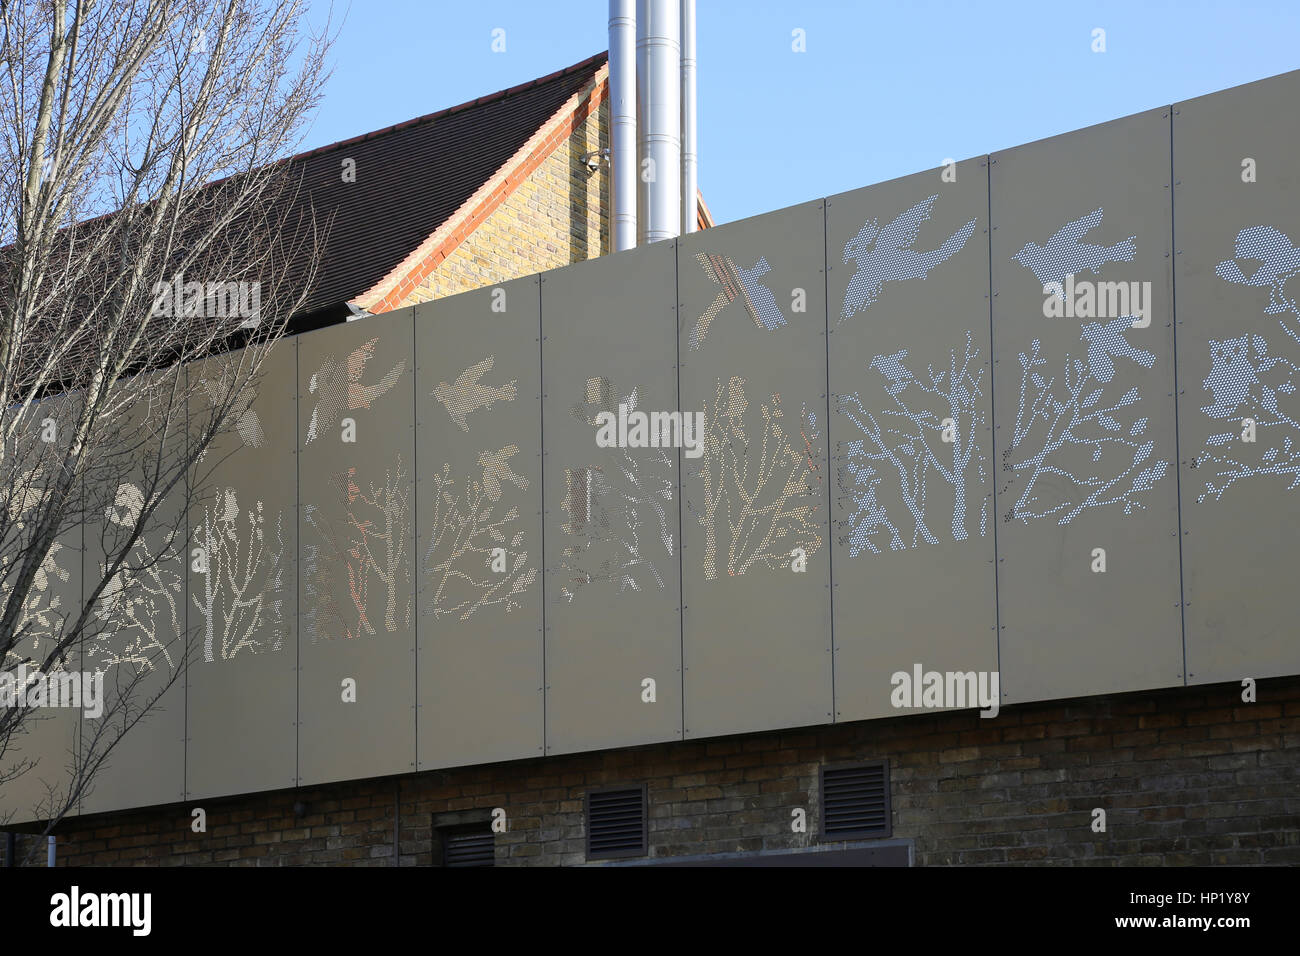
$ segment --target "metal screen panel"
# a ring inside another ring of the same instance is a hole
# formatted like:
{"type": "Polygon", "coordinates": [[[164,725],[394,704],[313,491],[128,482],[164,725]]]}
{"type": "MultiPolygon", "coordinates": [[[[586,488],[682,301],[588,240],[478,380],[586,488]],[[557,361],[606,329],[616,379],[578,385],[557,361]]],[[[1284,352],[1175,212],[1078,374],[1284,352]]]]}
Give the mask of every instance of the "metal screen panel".
{"type": "Polygon", "coordinates": [[[1170,250],[1171,226],[1169,111],[1156,110],[1009,150],[991,157],[994,384],[1000,616],[1000,662],[1004,703],[1177,685],[1183,680],[1180,599],[1170,250]]]}
{"type": "MultiPolygon", "coordinates": [[[[0,514],[8,517],[0,522],[0,577],[5,598],[30,549],[32,527],[28,520],[59,476],[61,458],[66,452],[80,406],[75,397],[61,396],[27,406],[9,436],[10,412],[0,413],[0,423],[6,437],[0,468],[0,514]]],[[[79,641],[73,643],[62,661],[51,657],[75,623],[82,609],[82,529],[76,513],[80,505],[80,482],[72,492],[71,514],[35,574],[16,628],[19,638],[0,663],[0,673],[12,677],[15,692],[29,674],[72,676],[82,670],[79,641]]],[[[74,702],[72,693],[51,702],[46,681],[45,705],[31,709],[5,744],[0,764],[0,816],[15,824],[47,818],[65,803],[70,795],[82,708],[62,705],[74,702]]],[[[78,696],[82,704],[87,700],[83,688],[78,696]]],[[[8,708],[9,700],[2,701],[0,709],[8,708]]]]}
{"type": "Polygon", "coordinates": [[[288,787],[296,783],[297,617],[297,340],[287,337],[267,349],[243,350],[192,365],[190,433],[194,441],[224,408],[224,422],[194,469],[195,495],[189,510],[189,629],[194,650],[188,670],[186,776],[187,798],[207,797],[288,787]]]}
{"type": "Polygon", "coordinates": [[[597,444],[599,422],[636,412],[669,412],[677,409],[674,242],[666,241],[592,262],[573,265],[542,276],[546,646],[546,747],[548,753],[598,749],[677,739],[681,732],[681,668],[678,457],[675,449],[620,444],[617,433],[607,448],[597,444]]]}
{"type": "Polygon", "coordinates": [[[683,656],[685,667],[685,736],[694,737],[828,722],[832,711],[828,526],[825,242],[823,202],[818,201],[692,234],[678,242],[680,389],[682,411],[703,416],[698,458],[683,454],[683,656]]]}
{"type": "Polygon", "coordinates": [[[543,750],[542,515],[539,279],[531,277],[417,306],[415,316],[417,373],[417,504],[419,647],[419,768],[474,764],[536,755],[543,750]]]}
{"type": "Polygon", "coordinates": [[[988,672],[997,670],[990,337],[986,158],[831,197],[827,209],[833,515],[836,720],[850,720],[899,714],[891,704],[892,675],[899,671],[988,672]]]}
{"type": "Polygon", "coordinates": [[[413,309],[373,316],[300,336],[298,356],[299,516],[299,647],[298,772],[300,785],[410,771],[415,765],[416,615],[414,584],[414,394],[413,309]],[[355,682],[355,700],[349,698],[347,681],[355,682]]]}
{"type": "Polygon", "coordinates": [[[105,671],[105,714],[99,719],[82,718],[81,736],[82,753],[108,754],[80,801],[83,814],[173,802],[184,798],[186,606],[188,600],[185,553],[186,529],[183,483],[164,496],[164,485],[184,462],[187,418],[185,369],[117,381],[106,406],[104,442],[92,455],[84,486],[86,515],[83,567],[85,597],[103,582],[83,644],[83,668],[105,671]],[[130,535],[144,509],[163,496],[133,544],[130,535]],[[124,557],[117,572],[111,567],[118,556],[124,557]]]}
{"type": "Polygon", "coordinates": [[[1300,505],[1300,256],[1300,189],[1295,158],[1300,147],[1300,71],[1175,105],[1174,120],[1176,267],[1186,645],[1188,682],[1199,683],[1300,673],[1300,644],[1294,602],[1296,515],[1300,505]]]}

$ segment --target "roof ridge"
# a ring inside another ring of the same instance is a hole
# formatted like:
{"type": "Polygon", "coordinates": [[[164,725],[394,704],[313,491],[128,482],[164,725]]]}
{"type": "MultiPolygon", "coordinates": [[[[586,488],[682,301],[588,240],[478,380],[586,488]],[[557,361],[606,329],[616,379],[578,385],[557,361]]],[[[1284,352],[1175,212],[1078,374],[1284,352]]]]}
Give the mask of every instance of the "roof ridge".
{"type": "Polygon", "coordinates": [[[574,73],[583,71],[593,66],[598,66],[608,59],[608,51],[601,51],[579,62],[541,77],[456,105],[400,122],[395,124],[286,157],[277,162],[284,163],[300,160],[415,126],[500,99],[517,94],[574,73]]]}

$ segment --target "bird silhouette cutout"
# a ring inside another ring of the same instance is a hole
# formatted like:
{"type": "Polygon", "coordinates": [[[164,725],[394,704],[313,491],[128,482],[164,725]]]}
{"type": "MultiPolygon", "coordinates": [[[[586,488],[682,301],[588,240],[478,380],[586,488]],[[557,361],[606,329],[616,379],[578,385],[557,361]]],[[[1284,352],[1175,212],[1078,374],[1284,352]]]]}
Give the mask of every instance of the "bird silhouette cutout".
{"type": "Polygon", "coordinates": [[[342,419],[344,410],[369,409],[372,403],[393,389],[405,369],[405,361],[401,360],[377,383],[370,385],[363,384],[362,379],[367,363],[373,359],[377,336],[350,352],[345,362],[340,362],[332,356],[328,357],[316,373],[309,379],[309,392],[317,396],[317,403],[313,409],[305,442],[310,443],[325,430],[338,424],[342,419]]]}
{"type": "Polygon", "coordinates": [[[1222,341],[1210,340],[1211,369],[1202,386],[1213,394],[1213,405],[1202,407],[1202,411],[1211,418],[1229,418],[1250,394],[1253,386],[1260,382],[1249,356],[1250,349],[1249,336],[1244,335],[1236,338],[1222,341]]]}
{"type": "MultiPolygon", "coordinates": [[[[1097,275],[1101,266],[1109,262],[1132,261],[1136,251],[1134,236],[1107,246],[1080,242],[1081,238],[1101,223],[1104,209],[1098,208],[1090,214],[1068,223],[1052,236],[1043,247],[1029,241],[1012,259],[1033,272],[1043,287],[1052,282],[1063,283],[1066,276],[1078,274],[1085,268],[1097,275]]],[[[1062,291],[1057,293],[1060,298],[1065,299],[1062,291]]]]}
{"type": "Polygon", "coordinates": [[[638,410],[638,389],[634,387],[628,395],[621,395],[613,382],[604,376],[587,378],[585,385],[585,399],[583,403],[570,406],[570,413],[579,420],[591,425],[601,424],[598,417],[601,413],[617,414],[619,405],[626,405],[628,412],[638,410]]]}
{"type": "Polygon", "coordinates": [[[695,258],[712,281],[722,286],[710,305],[697,320],[690,339],[690,350],[700,349],[714,319],[730,304],[738,299],[742,301],[747,312],[757,327],[770,332],[788,324],[776,301],[775,296],[769,288],[757,280],[772,270],[764,256],[750,269],[738,268],[730,257],[698,253],[695,258]]]}
{"type": "Polygon", "coordinates": [[[526,490],[529,483],[527,478],[515,473],[507,460],[519,452],[519,447],[513,443],[495,452],[483,451],[478,454],[478,462],[483,470],[483,487],[490,501],[498,501],[503,494],[502,481],[509,481],[521,490],[526,490]]]}
{"type": "MultiPolygon", "coordinates": [[[[236,430],[245,446],[254,447],[262,447],[265,443],[265,436],[257,412],[249,407],[257,392],[250,387],[246,387],[233,398],[227,412],[227,420],[234,422],[236,430]]],[[[228,388],[222,383],[213,379],[204,379],[203,382],[211,407],[216,408],[227,398],[228,388]]]]}
{"type": "Polygon", "coordinates": [[[496,401],[513,401],[517,395],[516,380],[499,386],[483,385],[480,380],[494,366],[494,356],[490,355],[462,372],[451,385],[441,381],[431,393],[446,409],[453,422],[464,431],[469,431],[468,416],[478,410],[491,407],[496,401]]]}
{"type": "Polygon", "coordinates": [[[1148,351],[1135,348],[1124,338],[1123,333],[1132,327],[1133,316],[1123,316],[1105,324],[1089,323],[1082,327],[1082,337],[1088,344],[1087,354],[1091,374],[1098,382],[1109,383],[1116,372],[1112,357],[1128,358],[1147,368],[1151,368],[1155,360],[1154,354],[1148,351]]]}
{"type": "Polygon", "coordinates": [[[877,355],[871,362],[869,367],[876,368],[887,380],[886,391],[892,396],[897,395],[903,391],[909,382],[913,381],[913,376],[903,365],[901,360],[909,354],[905,348],[891,355],[877,355]]]}
{"type": "Polygon", "coordinates": [[[938,196],[934,195],[910,208],[882,228],[878,228],[876,219],[866,222],[855,238],[846,243],[843,255],[844,264],[855,260],[858,268],[848,283],[842,310],[841,322],[866,309],[880,297],[884,283],[916,278],[925,279],[931,269],[963,248],[973,233],[976,220],[969,221],[937,248],[928,252],[920,252],[911,248],[917,238],[921,223],[928,220],[938,196]]]}
{"type": "Polygon", "coordinates": [[[1219,277],[1235,283],[1258,287],[1267,286],[1270,290],[1270,300],[1265,312],[1271,314],[1297,310],[1295,302],[1286,295],[1284,287],[1287,281],[1300,273],[1300,248],[1295,247],[1290,238],[1279,230],[1270,226],[1253,226],[1241,229],[1236,238],[1234,259],[1224,260],[1216,266],[1215,272],[1219,277]],[[1236,259],[1260,262],[1251,276],[1244,275],[1236,259]]]}

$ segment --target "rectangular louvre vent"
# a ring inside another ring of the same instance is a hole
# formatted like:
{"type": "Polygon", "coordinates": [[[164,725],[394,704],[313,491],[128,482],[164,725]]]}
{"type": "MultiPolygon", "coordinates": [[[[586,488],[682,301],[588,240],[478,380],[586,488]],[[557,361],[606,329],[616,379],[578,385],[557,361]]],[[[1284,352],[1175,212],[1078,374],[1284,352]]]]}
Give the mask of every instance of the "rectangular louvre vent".
{"type": "Polygon", "coordinates": [[[443,837],[443,865],[447,867],[472,867],[493,866],[495,857],[494,849],[495,843],[494,835],[485,824],[473,829],[467,829],[444,832],[443,837]]]}
{"type": "Polygon", "coordinates": [[[636,788],[591,792],[586,795],[587,859],[597,859],[642,856],[647,853],[647,834],[646,789],[644,785],[636,788]]]}
{"type": "Polygon", "coordinates": [[[822,797],[822,835],[832,839],[887,836],[891,833],[888,767],[886,760],[871,763],[822,769],[821,791],[822,797]]]}

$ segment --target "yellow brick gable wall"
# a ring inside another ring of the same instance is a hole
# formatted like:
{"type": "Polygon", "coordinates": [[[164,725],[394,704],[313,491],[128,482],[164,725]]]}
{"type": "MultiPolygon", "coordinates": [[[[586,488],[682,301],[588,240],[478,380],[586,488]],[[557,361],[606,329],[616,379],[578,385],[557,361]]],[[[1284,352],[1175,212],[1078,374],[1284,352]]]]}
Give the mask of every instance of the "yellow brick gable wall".
{"type": "Polygon", "coordinates": [[[609,147],[609,104],[603,101],[595,114],[586,118],[507,198],[504,202],[400,304],[405,306],[533,274],[602,255],[609,249],[609,168],[602,163],[593,173],[582,160],[583,155],[609,147]]]}

